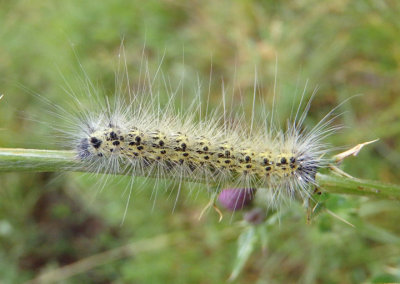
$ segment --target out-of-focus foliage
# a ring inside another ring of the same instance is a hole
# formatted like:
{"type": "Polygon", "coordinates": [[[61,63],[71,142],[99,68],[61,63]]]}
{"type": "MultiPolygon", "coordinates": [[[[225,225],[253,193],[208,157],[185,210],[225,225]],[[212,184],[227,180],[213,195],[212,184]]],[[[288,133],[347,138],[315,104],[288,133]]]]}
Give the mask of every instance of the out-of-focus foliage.
{"type": "MultiPolygon", "coordinates": [[[[212,64],[211,105],[220,104],[222,80],[229,94],[239,99],[241,94],[250,107],[256,66],[261,91],[270,105],[273,96],[276,56],[278,60],[277,86],[279,114],[282,119],[288,116],[296,93],[301,93],[307,79],[310,94],[315,86],[320,86],[306,123],[312,125],[331,109],[350,96],[361,94],[344,105],[339,120],[346,128],[328,141],[336,146],[349,146],[377,138],[381,140],[362,151],[359,156],[346,160],[342,168],[354,176],[399,183],[400,147],[400,20],[400,5],[398,1],[322,1],[310,0],[288,1],[125,1],[121,0],[85,1],[0,1],[0,93],[6,94],[0,102],[0,147],[55,148],[48,127],[30,118],[35,117],[42,122],[50,119],[43,109],[47,106],[37,97],[25,91],[26,87],[61,106],[70,100],[63,89],[68,84],[79,90],[80,63],[91,79],[111,95],[114,89],[114,75],[121,39],[125,39],[126,58],[132,85],[138,85],[143,48],[151,70],[155,71],[163,57],[162,71],[176,87],[184,73],[186,91],[194,90],[199,79],[206,94],[212,64]]],[[[160,185],[156,202],[153,194],[154,183],[136,183],[124,224],[120,226],[128,195],[123,189],[128,181],[117,179],[102,189],[91,177],[75,174],[11,174],[0,175],[0,277],[2,283],[16,283],[33,278],[43,272],[136,241],[171,232],[182,232],[185,236],[179,243],[151,252],[132,255],[69,278],[66,283],[90,282],[103,283],[222,283],[232,272],[238,237],[243,230],[240,212],[232,216],[225,212],[225,218],[220,224],[216,214],[207,214],[199,221],[198,216],[208,201],[208,194],[199,187],[191,194],[183,188],[173,213],[175,194],[170,194],[171,188],[160,185]]],[[[400,282],[400,230],[398,224],[399,206],[397,202],[373,200],[357,197],[324,195],[324,206],[356,227],[350,226],[322,210],[314,219],[312,225],[306,225],[305,209],[295,202],[274,226],[267,226],[267,246],[255,248],[237,281],[266,283],[331,283],[400,282]]]]}

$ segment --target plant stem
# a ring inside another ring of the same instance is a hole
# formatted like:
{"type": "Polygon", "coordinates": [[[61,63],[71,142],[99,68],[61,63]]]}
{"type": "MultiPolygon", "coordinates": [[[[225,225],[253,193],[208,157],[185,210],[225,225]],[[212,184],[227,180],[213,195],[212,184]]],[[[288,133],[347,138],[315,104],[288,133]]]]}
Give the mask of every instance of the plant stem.
{"type": "Polygon", "coordinates": [[[75,155],[73,151],[46,150],[30,149],[4,148],[0,148],[0,172],[18,172],[22,171],[31,172],[53,172],[69,170],[72,171],[84,171],[84,168],[78,160],[74,159],[75,155]]]}
{"type": "Polygon", "coordinates": [[[339,176],[331,174],[329,175],[317,173],[317,183],[322,190],[327,192],[336,193],[356,195],[375,197],[385,199],[400,200],[400,186],[392,184],[385,183],[378,181],[374,181],[362,179],[339,176]]]}
{"type": "MultiPolygon", "coordinates": [[[[87,167],[81,162],[75,158],[75,153],[72,151],[24,149],[0,148],[0,172],[54,172],[64,171],[85,172],[89,171],[87,167]]],[[[316,178],[318,184],[323,191],[334,193],[357,195],[375,197],[385,199],[400,200],[400,186],[376,181],[365,180],[354,178],[339,176],[331,174],[330,175],[318,173],[316,178]]]]}

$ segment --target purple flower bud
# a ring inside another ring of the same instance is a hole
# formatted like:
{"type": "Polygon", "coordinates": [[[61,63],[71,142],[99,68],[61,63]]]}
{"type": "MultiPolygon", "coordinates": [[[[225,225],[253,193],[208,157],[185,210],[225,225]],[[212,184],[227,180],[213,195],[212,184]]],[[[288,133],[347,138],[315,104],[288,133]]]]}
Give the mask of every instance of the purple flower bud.
{"type": "Polygon", "coordinates": [[[265,221],[266,217],[266,214],[264,209],[260,208],[255,208],[248,212],[244,215],[244,219],[249,223],[254,225],[258,225],[265,221]]]}
{"type": "Polygon", "coordinates": [[[226,189],[223,189],[220,193],[218,199],[221,205],[226,209],[232,211],[236,211],[241,210],[246,206],[250,205],[254,196],[256,189],[252,188],[230,188],[226,189]]]}

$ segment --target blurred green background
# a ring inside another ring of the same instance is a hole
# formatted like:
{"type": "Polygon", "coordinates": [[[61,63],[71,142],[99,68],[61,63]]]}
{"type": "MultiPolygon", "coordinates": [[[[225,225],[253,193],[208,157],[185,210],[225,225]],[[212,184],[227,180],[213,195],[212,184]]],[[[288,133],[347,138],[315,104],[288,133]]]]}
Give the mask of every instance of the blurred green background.
{"type": "MultiPolygon", "coordinates": [[[[221,80],[230,94],[252,94],[256,66],[262,95],[271,103],[274,83],[276,55],[278,59],[278,105],[282,110],[281,117],[285,117],[293,102],[293,96],[309,81],[308,94],[318,85],[318,93],[312,105],[307,123],[311,125],[339,103],[356,94],[362,94],[344,105],[338,122],[347,127],[328,141],[333,145],[344,148],[380,137],[379,142],[367,147],[355,158],[350,158],[342,165],[344,170],[357,177],[399,183],[400,147],[400,3],[396,1],[320,1],[310,0],[288,1],[151,1],[75,1],[12,0],[0,2],[0,93],[6,94],[0,102],[0,147],[55,148],[48,127],[34,120],[47,121],[43,102],[25,90],[27,88],[60,105],[69,104],[64,89],[67,83],[79,90],[79,61],[92,80],[107,92],[113,95],[117,58],[122,38],[124,38],[129,75],[133,86],[138,84],[143,48],[151,70],[155,71],[165,53],[162,68],[174,86],[185,73],[185,90],[193,89],[199,79],[206,94],[212,63],[211,103],[215,106],[221,102],[221,80]]],[[[208,195],[200,186],[189,191],[184,187],[173,212],[175,197],[172,186],[159,186],[156,202],[152,193],[155,186],[153,182],[136,183],[124,223],[120,227],[126,204],[127,194],[124,190],[127,180],[117,179],[101,190],[93,177],[76,174],[34,174],[11,173],[0,175],[0,283],[20,283],[37,277],[42,273],[54,271],[59,267],[93,256],[95,267],[65,278],[62,283],[219,283],[227,280],[234,266],[238,236],[248,228],[242,221],[241,212],[233,216],[228,212],[221,224],[213,211],[199,221],[198,217],[208,200],[208,195]],[[101,265],[98,254],[142,240],[150,240],[139,253],[125,252],[101,265]],[[178,235],[167,245],[150,241],[155,237],[170,233],[178,235]]],[[[305,208],[295,203],[282,214],[280,221],[265,227],[267,238],[267,247],[257,246],[236,281],[242,283],[339,283],[400,282],[400,210],[398,202],[324,194],[324,206],[356,226],[352,227],[322,211],[309,226],[305,223],[305,208]]]]}

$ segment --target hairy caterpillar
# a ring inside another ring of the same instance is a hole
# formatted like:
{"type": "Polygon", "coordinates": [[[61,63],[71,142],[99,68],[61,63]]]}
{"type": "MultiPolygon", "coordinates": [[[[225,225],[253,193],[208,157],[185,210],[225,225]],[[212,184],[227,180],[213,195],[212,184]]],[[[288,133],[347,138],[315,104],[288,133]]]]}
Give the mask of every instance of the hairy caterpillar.
{"type": "Polygon", "coordinates": [[[303,199],[309,197],[312,192],[311,187],[316,187],[315,176],[318,170],[326,165],[325,155],[329,149],[322,139],[334,132],[338,127],[332,126],[333,110],[311,129],[307,129],[303,124],[311,104],[311,98],[303,107],[306,88],[302,94],[301,102],[294,112],[292,121],[287,123],[286,130],[282,130],[273,121],[273,112],[269,121],[265,116],[255,119],[254,108],[256,100],[256,90],[253,94],[253,106],[251,119],[246,119],[243,113],[227,112],[225,94],[222,99],[223,111],[209,111],[208,99],[205,107],[202,101],[202,93],[198,92],[191,105],[182,111],[176,108],[177,94],[170,94],[167,103],[161,105],[159,91],[154,90],[153,80],[146,69],[145,76],[146,87],[142,87],[137,91],[131,90],[125,65],[123,77],[117,73],[116,98],[111,100],[103,96],[85,74],[85,83],[84,96],[91,101],[87,106],[78,97],[75,90],[67,90],[73,102],[72,113],[56,105],[57,110],[67,114],[70,125],[68,129],[61,130],[64,134],[63,141],[76,152],[76,158],[87,166],[90,172],[115,174],[121,172],[132,177],[139,176],[150,176],[159,179],[171,179],[180,184],[184,180],[203,183],[209,188],[221,189],[225,187],[244,188],[262,188],[268,191],[272,197],[271,205],[285,197],[299,197],[303,199]]]}

